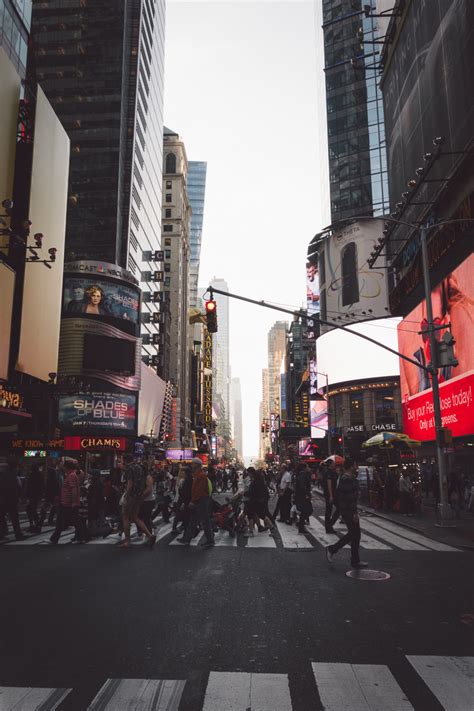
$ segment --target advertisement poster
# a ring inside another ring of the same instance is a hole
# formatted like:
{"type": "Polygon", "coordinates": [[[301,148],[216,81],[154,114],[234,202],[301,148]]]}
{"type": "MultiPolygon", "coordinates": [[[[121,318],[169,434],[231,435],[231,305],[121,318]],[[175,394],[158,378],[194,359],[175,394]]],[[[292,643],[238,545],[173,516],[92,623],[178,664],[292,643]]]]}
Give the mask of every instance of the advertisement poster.
{"type": "Polygon", "coordinates": [[[117,430],[132,433],[136,430],[136,395],[117,393],[99,393],[64,396],[59,397],[59,422],[62,427],[67,430],[83,431],[88,430],[96,431],[117,430]]]}
{"type": "MultiPolygon", "coordinates": [[[[472,255],[432,290],[433,312],[435,324],[439,326],[450,324],[450,329],[455,341],[454,351],[459,365],[439,369],[441,408],[443,425],[451,430],[454,438],[474,433],[474,255],[472,255]]],[[[417,440],[435,440],[433,400],[431,385],[428,375],[422,368],[401,360],[401,386],[404,432],[417,440]]],[[[424,300],[398,326],[399,351],[425,365],[430,362],[430,345],[427,337],[417,333],[426,329],[426,304],[424,300]]],[[[440,339],[447,330],[443,329],[438,332],[440,339]]]]}
{"type": "Polygon", "coordinates": [[[328,421],[327,402],[322,399],[320,400],[314,400],[310,401],[311,432],[311,439],[320,439],[325,437],[328,429],[328,421]]]}
{"type": "Polygon", "coordinates": [[[137,291],[131,287],[107,281],[101,278],[73,277],[65,276],[63,287],[63,315],[78,316],[82,315],[103,316],[127,320],[137,324],[139,315],[139,299],[137,291]]]}

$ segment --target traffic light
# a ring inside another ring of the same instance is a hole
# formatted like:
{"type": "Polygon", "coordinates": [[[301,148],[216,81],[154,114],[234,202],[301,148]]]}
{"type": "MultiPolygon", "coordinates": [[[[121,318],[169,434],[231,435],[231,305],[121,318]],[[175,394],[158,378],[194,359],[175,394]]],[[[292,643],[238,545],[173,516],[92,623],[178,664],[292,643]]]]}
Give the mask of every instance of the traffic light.
{"type": "Polygon", "coordinates": [[[205,303],[207,329],[209,333],[215,333],[218,331],[217,320],[217,315],[216,304],[215,300],[207,300],[205,303]]]}
{"type": "Polygon", "coordinates": [[[447,330],[444,334],[442,338],[438,343],[438,366],[441,367],[451,366],[455,367],[458,365],[458,361],[455,356],[454,351],[454,346],[456,342],[451,332],[447,330]]]}

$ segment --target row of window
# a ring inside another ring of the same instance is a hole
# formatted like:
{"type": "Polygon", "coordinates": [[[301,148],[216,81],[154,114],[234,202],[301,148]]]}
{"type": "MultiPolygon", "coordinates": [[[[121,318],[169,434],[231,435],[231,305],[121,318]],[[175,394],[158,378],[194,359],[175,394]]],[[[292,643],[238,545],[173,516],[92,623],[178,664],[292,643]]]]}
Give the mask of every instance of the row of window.
{"type": "MultiPolygon", "coordinates": [[[[349,394],[348,398],[346,398],[344,393],[337,394],[330,397],[330,408],[331,426],[336,427],[342,427],[347,424],[347,417],[343,416],[349,414],[349,426],[366,424],[364,412],[364,391],[349,394]],[[348,399],[348,413],[344,412],[347,405],[347,399],[348,399]]],[[[372,391],[375,420],[375,424],[396,424],[397,415],[396,414],[394,389],[388,388],[381,388],[376,390],[372,391]]]]}

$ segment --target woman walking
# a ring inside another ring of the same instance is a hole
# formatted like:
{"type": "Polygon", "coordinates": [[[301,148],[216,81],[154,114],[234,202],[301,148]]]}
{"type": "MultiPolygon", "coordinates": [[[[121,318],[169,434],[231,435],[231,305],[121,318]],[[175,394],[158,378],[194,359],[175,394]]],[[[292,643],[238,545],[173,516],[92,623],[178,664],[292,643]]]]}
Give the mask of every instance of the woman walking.
{"type": "Polygon", "coordinates": [[[251,526],[251,531],[253,534],[253,526],[256,525],[259,531],[270,530],[270,535],[273,535],[275,528],[271,515],[268,509],[269,492],[265,480],[264,474],[262,470],[256,471],[252,466],[247,470],[251,477],[251,481],[249,489],[249,496],[250,508],[249,522],[251,526]],[[262,519],[266,528],[261,528],[259,520],[262,519]]]}

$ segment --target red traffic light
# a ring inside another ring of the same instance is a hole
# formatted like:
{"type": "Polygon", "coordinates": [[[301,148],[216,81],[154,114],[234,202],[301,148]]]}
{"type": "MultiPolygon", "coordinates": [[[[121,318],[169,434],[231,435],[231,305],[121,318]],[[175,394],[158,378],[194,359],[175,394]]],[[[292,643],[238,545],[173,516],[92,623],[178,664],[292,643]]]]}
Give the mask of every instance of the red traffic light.
{"type": "Polygon", "coordinates": [[[205,304],[206,312],[215,312],[216,308],[216,302],[213,300],[207,300],[205,304]]]}
{"type": "Polygon", "coordinates": [[[209,333],[213,333],[217,332],[218,328],[217,323],[217,313],[216,304],[215,300],[211,299],[206,301],[205,304],[206,315],[207,327],[209,333]]]}

